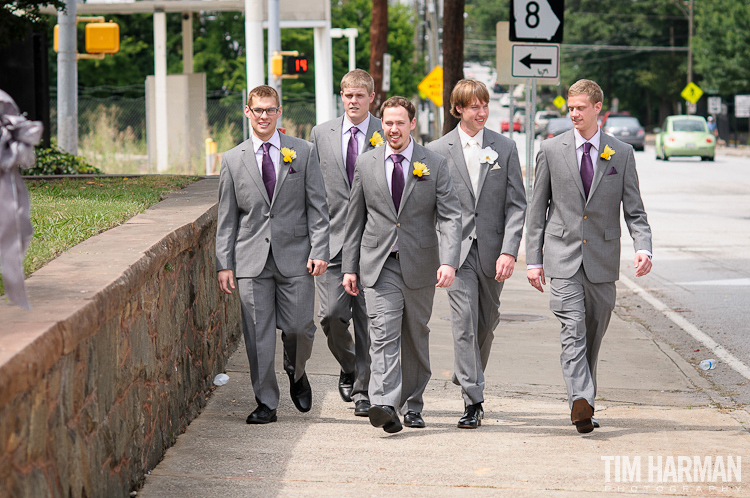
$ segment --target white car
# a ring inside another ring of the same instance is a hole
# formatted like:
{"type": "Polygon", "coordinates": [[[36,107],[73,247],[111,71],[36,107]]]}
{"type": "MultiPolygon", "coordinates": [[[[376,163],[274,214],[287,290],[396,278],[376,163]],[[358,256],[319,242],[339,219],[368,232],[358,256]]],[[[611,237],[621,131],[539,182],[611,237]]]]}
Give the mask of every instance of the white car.
{"type": "Polygon", "coordinates": [[[535,115],[534,120],[535,134],[538,135],[542,133],[546,130],[547,124],[551,118],[559,118],[561,117],[560,113],[556,111],[543,110],[541,111],[537,111],[535,115]]]}

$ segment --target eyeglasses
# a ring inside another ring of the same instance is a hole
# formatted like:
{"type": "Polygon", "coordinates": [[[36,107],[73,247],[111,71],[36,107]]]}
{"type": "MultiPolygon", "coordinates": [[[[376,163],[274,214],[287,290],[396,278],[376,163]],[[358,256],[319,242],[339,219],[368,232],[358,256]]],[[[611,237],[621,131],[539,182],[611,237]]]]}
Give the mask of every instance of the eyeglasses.
{"type": "Polygon", "coordinates": [[[275,116],[279,111],[280,107],[272,107],[270,108],[250,108],[250,112],[251,111],[255,117],[261,117],[264,112],[270,117],[275,116]]]}

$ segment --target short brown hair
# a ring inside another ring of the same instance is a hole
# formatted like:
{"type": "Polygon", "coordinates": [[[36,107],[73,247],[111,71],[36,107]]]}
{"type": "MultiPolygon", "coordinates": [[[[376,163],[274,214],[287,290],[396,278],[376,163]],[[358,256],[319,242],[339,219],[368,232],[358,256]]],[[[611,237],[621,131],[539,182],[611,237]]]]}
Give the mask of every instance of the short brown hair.
{"type": "Polygon", "coordinates": [[[340,88],[342,92],[347,88],[357,87],[366,89],[369,97],[374,91],[374,81],[372,77],[368,72],[361,69],[355,69],[345,74],[340,83],[340,88]]]}
{"type": "Polygon", "coordinates": [[[583,94],[588,96],[592,104],[595,104],[599,102],[603,102],[603,92],[600,86],[594,81],[585,79],[581,79],[574,83],[568,90],[568,97],[576,96],[583,94]]]}
{"type": "Polygon", "coordinates": [[[404,107],[407,111],[409,118],[410,122],[415,118],[416,114],[416,109],[413,103],[409,100],[404,97],[398,96],[394,96],[389,98],[381,105],[380,110],[380,115],[382,116],[384,111],[386,108],[399,107],[399,106],[404,107]]]}
{"type": "Polygon", "coordinates": [[[267,85],[261,85],[251,90],[248,95],[247,105],[250,106],[252,101],[253,97],[263,98],[267,97],[271,97],[275,99],[277,106],[281,105],[280,104],[278,92],[273,88],[267,85]]]}
{"type": "Polygon", "coordinates": [[[450,114],[456,118],[460,118],[460,114],[455,107],[466,107],[472,104],[475,98],[479,101],[485,103],[489,103],[490,98],[488,89],[483,82],[471,79],[461,79],[454,87],[451,93],[450,102],[450,114]]]}

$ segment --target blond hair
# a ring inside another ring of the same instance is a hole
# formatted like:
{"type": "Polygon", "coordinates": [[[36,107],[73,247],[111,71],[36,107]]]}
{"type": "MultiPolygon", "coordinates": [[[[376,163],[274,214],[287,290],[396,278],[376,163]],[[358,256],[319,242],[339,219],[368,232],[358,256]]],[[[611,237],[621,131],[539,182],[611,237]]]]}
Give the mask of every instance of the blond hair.
{"type": "Polygon", "coordinates": [[[277,106],[281,105],[280,104],[278,92],[273,88],[267,85],[261,85],[251,90],[248,95],[247,105],[250,106],[252,102],[253,97],[258,97],[259,99],[267,97],[271,97],[275,99],[277,106]]]}
{"type": "Polygon", "coordinates": [[[454,87],[451,93],[450,100],[450,114],[459,120],[461,116],[456,107],[466,107],[472,104],[475,98],[482,103],[489,103],[490,98],[488,90],[484,83],[471,79],[461,79],[454,87]]]}
{"type": "Polygon", "coordinates": [[[345,74],[340,83],[340,88],[342,92],[347,88],[357,87],[366,89],[368,96],[374,92],[374,81],[372,77],[368,72],[361,69],[355,69],[345,74]]]}
{"type": "Polygon", "coordinates": [[[585,79],[581,79],[574,83],[568,90],[568,97],[571,97],[584,94],[588,96],[592,104],[595,104],[599,102],[603,102],[603,92],[600,86],[594,81],[585,79]]]}

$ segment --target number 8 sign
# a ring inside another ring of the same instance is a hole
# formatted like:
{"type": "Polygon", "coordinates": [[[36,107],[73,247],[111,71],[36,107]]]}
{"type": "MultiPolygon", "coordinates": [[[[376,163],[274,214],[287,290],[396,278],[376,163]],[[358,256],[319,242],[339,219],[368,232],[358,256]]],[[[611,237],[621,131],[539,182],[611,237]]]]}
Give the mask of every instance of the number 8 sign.
{"type": "Polygon", "coordinates": [[[509,39],[511,41],[561,43],[563,38],[564,0],[510,0],[511,17],[509,39]]]}

